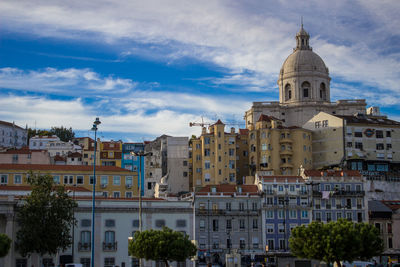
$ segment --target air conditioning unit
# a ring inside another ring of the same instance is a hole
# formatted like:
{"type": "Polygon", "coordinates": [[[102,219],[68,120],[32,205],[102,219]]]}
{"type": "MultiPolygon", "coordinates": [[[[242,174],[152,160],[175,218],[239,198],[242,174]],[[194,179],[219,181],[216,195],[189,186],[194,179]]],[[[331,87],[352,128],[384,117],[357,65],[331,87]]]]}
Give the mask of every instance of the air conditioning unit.
{"type": "Polygon", "coordinates": [[[127,184],[126,187],[128,189],[129,189],[133,186],[131,184],[127,184]]]}
{"type": "Polygon", "coordinates": [[[107,184],[101,184],[101,188],[106,188],[107,186],[107,184]]]}

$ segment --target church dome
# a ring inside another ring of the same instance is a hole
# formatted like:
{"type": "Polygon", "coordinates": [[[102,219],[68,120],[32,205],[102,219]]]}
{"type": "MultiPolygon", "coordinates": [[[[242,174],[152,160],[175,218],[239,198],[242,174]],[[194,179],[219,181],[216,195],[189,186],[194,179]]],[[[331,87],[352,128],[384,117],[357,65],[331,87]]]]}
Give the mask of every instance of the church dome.
{"type": "Polygon", "coordinates": [[[281,76],[288,76],[295,75],[300,72],[314,72],[314,73],[318,72],[324,75],[329,75],[329,71],[321,57],[319,56],[311,50],[305,50],[297,49],[286,59],[282,66],[281,71],[281,76]]]}

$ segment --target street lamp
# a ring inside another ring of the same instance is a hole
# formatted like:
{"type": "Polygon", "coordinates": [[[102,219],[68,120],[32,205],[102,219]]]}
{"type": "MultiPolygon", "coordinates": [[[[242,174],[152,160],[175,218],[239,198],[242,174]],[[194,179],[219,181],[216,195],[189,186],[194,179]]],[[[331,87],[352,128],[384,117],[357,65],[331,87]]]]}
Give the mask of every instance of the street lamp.
{"type": "Polygon", "coordinates": [[[92,230],[91,241],[92,245],[91,256],[91,267],[94,267],[94,254],[95,246],[94,242],[95,230],[95,199],[96,171],[96,162],[97,142],[97,132],[98,128],[97,126],[101,123],[98,117],[97,117],[93,123],[93,126],[91,130],[94,131],[95,135],[94,155],[93,170],[93,179],[92,200],[92,230]]]}
{"type": "MultiPolygon", "coordinates": [[[[139,187],[139,232],[143,231],[142,230],[142,157],[149,156],[153,155],[152,154],[152,152],[149,152],[139,151],[137,152],[131,152],[131,155],[140,157],[139,158],[139,178],[138,176],[139,183],[138,181],[139,187]]],[[[139,262],[139,266],[141,267],[142,265],[142,260],[140,257],[139,262]]]]}

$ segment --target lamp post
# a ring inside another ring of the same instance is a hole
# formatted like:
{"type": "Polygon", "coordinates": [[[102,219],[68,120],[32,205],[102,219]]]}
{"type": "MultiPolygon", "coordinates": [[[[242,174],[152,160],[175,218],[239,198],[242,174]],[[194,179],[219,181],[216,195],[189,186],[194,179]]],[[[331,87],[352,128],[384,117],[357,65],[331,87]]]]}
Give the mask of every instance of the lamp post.
{"type": "MultiPolygon", "coordinates": [[[[139,232],[143,231],[142,230],[142,157],[149,156],[147,155],[151,156],[153,152],[149,152],[139,151],[137,152],[131,152],[131,155],[138,156],[139,158],[139,178],[138,176],[139,183],[138,181],[139,189],[139,232]]],[[[141,267],[142,265],[142,260],[140,257],[139,262],[139,266],[141,267]]]]}
{"type": "Polygon", "coordinates": [[[98,128],[97,126],[101,123],[98,117],[97,117],[93,123],[93,126],[91,130],[94,131],[95,135],[94,155],[93,172],[93,179],[92,200],[92,219],[91,240],[92,245],[91,256],[91,267],[94,267],[94,254],[95,246],[94,242],[95,230],[95,200],[96,172],[96,163],[97,143],[97,132],[98,128]]]}

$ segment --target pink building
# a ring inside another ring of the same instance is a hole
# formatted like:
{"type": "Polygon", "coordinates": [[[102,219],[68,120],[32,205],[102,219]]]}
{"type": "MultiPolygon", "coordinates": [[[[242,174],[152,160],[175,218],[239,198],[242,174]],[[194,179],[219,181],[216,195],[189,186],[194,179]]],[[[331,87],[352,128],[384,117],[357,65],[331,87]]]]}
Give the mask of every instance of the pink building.
{"type": "Polygon", "coordinates": [[[25,147],[24,148],[18,149],[10,149],[6,151],[2,152],[0,152],[0,164],[51,164],[49,155],[47,151],[45,150],[30,150],[29,148],[25,147]]]}

